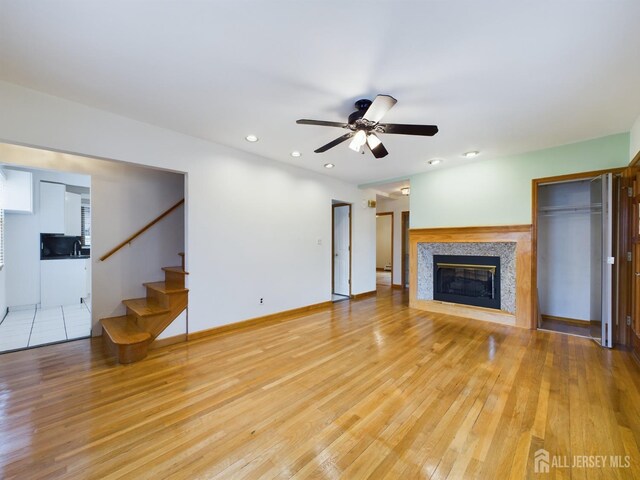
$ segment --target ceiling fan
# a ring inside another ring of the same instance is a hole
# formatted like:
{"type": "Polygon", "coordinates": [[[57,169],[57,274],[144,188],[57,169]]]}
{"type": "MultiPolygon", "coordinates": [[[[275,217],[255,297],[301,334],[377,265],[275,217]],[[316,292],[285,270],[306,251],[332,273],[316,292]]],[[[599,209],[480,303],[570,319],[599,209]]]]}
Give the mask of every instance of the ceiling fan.
{"type": "Polygon", "coordinates": [[[297,124],[328,126],[344,128],[350,131],[325,145],[315,150],[315,153],[322,153],[351,138],[349,148],[355,151],[364,153],[365,143],[376,158],[384,158],[388,153],[377,134],[400,134],[409,135],[432,136],[438,132],[438,127],[434,125],[420,125],[379,123],[385,114],[397,103],[396,99],[388,95],[377,95],[373,101],[366,99],[361,99],[355,102],[356,111],[350,114],[348,118],[348,123],[303,119],[297,120],[297,124]]]}

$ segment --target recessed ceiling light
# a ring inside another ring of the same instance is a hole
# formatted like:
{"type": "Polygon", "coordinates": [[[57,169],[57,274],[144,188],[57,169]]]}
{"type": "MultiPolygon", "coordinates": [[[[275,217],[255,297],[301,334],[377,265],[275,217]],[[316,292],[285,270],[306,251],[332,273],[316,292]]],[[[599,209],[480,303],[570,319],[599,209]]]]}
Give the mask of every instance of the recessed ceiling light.
{"type": "Polygon", "coordinates": [[[245,140],[252,143],[256,142],[260,139],[255,135],[251,134],[245,137],[245,140]]]}
{"type": "Polygon", "coordinates": [[[290,155],[293,157],[300,157],[302,155],[301,152],[297,151],[292,151],[290,155]]]}
{"type": "Polygon", "coordinates": [[[328,164],[324,164],[324,167],[330,169],[330,168],[334,168],[335,165],[331,163],[326,163],[328,164]]]}
{"type": "Polygon", "coordinates": [[[471,151],[463,153],[465,154],[462,155],[467,158],[472,158],[478,155],[479,155],[480,152],[478,151],[471,151]]]}
{"type": "Polygon", "coordinates": [[[433,160],[429,160],[428,163],[430,165],[436,165],[442,162],[442,160],[440,159],[431,159],[433,160]]]}

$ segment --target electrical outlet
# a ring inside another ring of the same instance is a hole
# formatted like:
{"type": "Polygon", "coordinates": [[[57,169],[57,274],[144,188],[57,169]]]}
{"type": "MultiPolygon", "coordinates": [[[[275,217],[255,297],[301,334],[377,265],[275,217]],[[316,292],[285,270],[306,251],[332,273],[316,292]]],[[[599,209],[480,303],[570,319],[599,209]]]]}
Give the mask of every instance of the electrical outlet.
{"type": "Polygon", "coordinates": [[[260,304],[264,304],[263,298],[260,298],[259,302],[260,304]]]}

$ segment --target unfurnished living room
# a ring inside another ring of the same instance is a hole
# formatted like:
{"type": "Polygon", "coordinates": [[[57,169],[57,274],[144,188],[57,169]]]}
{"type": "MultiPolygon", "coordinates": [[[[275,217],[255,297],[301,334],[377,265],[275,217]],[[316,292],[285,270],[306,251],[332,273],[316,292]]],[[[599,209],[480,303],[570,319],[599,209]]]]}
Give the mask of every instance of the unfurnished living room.
{"type": "Polygon", "coordinates": [[[636,0],[441,1],[147,0],[0,0],[0,479],[401,479],[640,478],[640,3],[636,0]]]}

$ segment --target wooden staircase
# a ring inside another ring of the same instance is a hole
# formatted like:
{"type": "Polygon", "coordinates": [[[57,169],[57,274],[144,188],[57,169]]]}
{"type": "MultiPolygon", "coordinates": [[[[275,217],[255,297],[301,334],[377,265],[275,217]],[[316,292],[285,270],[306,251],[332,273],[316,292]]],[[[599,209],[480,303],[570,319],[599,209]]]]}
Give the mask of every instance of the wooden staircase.
{"type": "Polygon", "coordinates": [[[185,269],[184,253],[180,253],[183,265],[175,267],[164,267],[165,281],[145,283],[147,294],[145,298],[130,299],[122,301],[127,310],[127,315],[102,319],[101,323],[103,331],[103,342],[107,350],[114,355],[119,363],[131,363],[141,360],[146,357],[149,346],[158,335],[186,309],[188,302],[188,291],[185,287],[185,276],[188,274],[185,269]]]}

